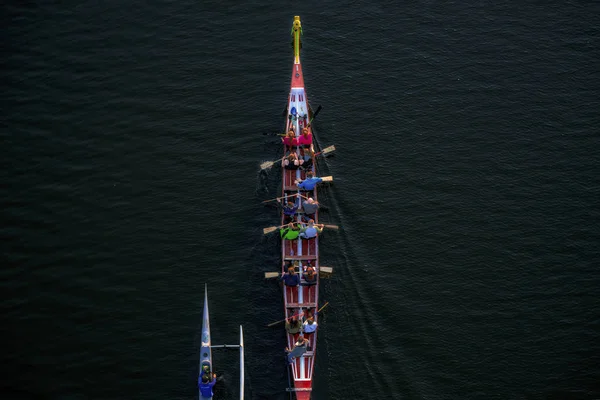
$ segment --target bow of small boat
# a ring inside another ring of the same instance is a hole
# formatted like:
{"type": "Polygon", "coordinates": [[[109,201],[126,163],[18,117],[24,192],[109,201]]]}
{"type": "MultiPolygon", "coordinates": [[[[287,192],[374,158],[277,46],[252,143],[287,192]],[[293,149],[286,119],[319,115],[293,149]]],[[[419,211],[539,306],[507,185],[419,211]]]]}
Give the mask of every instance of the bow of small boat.
{"type": "MultiPolygon", "coordinates": [[[[203,311],[203,316],[201,338],[200,358],[199,369],[200,369],[199,374],[200,376],[202,374],[202,370],[205,365],[208,365],[211,372],[213,370],[212,361],[211,342],[210,329],[209,312],[207,294],[207,288],[205,284],[204,306],[203,311]]],[[[206,399],[200,392],[199,393],[199,399],[206,399]]]]}

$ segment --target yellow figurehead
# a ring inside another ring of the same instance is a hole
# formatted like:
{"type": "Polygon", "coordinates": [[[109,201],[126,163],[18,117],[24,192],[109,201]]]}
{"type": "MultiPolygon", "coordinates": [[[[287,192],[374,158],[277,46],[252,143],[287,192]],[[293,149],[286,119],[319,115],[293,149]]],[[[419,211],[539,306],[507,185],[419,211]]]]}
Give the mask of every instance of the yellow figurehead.
{"type": "Polygon", "coordinates": [[[294,52],[295,57],[294,61],[296,64],[300,62],[300,55],[301,41],[300,37],[302,33],[301,21],[299,16],[295,16],[294,19],[292,31],[293,38],[294,52]]]}

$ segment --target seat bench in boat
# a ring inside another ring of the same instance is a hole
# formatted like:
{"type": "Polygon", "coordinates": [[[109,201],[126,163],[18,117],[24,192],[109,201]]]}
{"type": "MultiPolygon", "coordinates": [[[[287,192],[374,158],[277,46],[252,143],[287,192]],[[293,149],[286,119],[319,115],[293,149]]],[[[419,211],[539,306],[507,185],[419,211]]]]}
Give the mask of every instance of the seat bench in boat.
{"type": "Polygon", "coordinates": [[[292,256],[290,255],[286,255],[284,259],[285,260],[316,260],[318,256],[314,255],[296,255],[292,256]]]}
{"type": "Polygon", "coordinates": [[[309,307],[313,308],[317,306],[317,304],[313,302],[310,302],[306,303],[287,303],[287,308],[296,308],[305,307],[309,307]]]}

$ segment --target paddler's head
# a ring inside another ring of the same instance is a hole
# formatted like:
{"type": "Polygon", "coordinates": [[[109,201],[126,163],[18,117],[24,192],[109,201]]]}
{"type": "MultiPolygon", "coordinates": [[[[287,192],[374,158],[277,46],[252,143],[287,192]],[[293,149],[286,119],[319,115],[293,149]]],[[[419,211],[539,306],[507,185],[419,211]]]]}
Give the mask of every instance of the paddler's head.
{"type": "Polygon", "coordinates": [[[303,128],[302,132],[304,136],[307,136],[309,132],[308,133],[308,128],[303,128]]]}

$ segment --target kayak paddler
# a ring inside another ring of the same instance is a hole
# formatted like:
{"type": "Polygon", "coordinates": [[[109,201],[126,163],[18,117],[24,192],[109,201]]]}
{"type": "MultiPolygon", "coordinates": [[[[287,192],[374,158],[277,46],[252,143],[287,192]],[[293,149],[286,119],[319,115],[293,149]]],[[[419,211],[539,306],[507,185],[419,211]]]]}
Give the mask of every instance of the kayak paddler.
{"type": "Polygon", "coordinates": [[[198,379],[198,387],[203,398],[213,398],[213,388],[216,383],[216,374],[212,373],[212,382],[210,378],[211,378],[210,369],[208,365],[204,365],[201,376],[198,379]]]}

